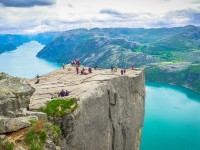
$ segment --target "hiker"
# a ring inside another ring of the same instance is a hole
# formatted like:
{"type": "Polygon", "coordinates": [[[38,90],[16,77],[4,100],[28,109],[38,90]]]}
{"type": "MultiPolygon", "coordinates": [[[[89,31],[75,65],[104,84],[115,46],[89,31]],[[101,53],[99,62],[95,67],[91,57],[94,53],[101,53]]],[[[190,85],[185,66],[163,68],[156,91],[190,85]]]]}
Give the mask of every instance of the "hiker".
{"type": "Polygon", "coordinates": [[[81,71],[82,76],[84,72],[85,71],[84,66],[81,71]]]}
{"type": "Polygon", "coordinates": [[[89,74],[90,73],[92,73],[92,68],[90,66],[88,69],[89,74]]]}
{"type": "Polygon", "coordinates": [[[65,69],[65,65],[64,62],[62,66],[63,68],[64,69],[65,69]]]}
{"type": "Polygon", "coordinates": [[[113,67],[111,65],[111,72],[113,72],[113,67]]]}
{"type": "Polygon", "coordinates": [[[126,70],[124,69],[123,71],[125,75],[126,71],[126,70]]]}
{"type": "Polygon", "coordinates": [[[70,92],[66,90],[65,95],[65,96],[69,96],[69,94],[70,92]]]}
{"type": "Polygon", "coordinates": [[[79,60],[75,60],[75,64],[79,67],[80,65],[80,61],[79,60]]]}
{"type": "Polygon", "coordinates": [[[36,82],[35,83],[35,84],[39,84],[40,80],[39,77],[36,82]]]}
{"type": "Polygon", "coordinates": [[[75,65],[75,61],[73,60],[70,61],[71,66],[74,66],[75,65]]]}
{"type": "Polygon", "coordinates": [[[84,70],[81,70],[81,74],[83,75],[87,75],[86,71],[85,73],[84,70]]]}
{"type": "Polygon", "coordinates": [[[122,76],[124,72],[122,68],[121,70],[121,74],[122,76]]]}
{"type": "Polygon", "coordinates": [[[37,74],[36,77],[38,80],[40,76],[37,74]]]}
{"type": "Polygon", "coordinates": [[[94,69],[97,70],[97,66],[95,66],[94,69]]]}
{"type": "Polygon", "coordinates": [[[65,96],[65,92],[62,88],[62,90],[59,94],[59,97],[64,97],[65,96]]]}
{"type": "Polygon", "coordinates": [[[132,63],[131,68],[132,66],[132,71],[134,67],[134,63],[132,63]]]}
{"type": "Polygon", "coordinates": [[[85,73],[85,68],[83,67],[81,71],[82,76],[83,75],[87,75],[86,71],[85,73]]]}
{"type": "Polygon", "coordinates": [[[80,65],[80,61],[78,59],[77,62],[78,68],[80,65]]]}
{"type": "Polygon", "coordinates": [[[78,75],[79,73],[79,68],[80,67],[76,66],[76,71],[78,75]]]}

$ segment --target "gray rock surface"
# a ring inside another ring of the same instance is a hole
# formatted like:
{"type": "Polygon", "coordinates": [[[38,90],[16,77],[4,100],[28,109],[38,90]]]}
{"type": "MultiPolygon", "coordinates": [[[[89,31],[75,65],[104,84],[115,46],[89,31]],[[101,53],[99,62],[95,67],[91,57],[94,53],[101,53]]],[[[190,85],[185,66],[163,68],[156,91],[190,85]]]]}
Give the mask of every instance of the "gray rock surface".
{"type": "Polygon", "coordinates": [[[144,115],[145,88],[144,83],[144,74],[142,69],[127,70],[126,75],[120,75],[120,70],[117,72],[112,72],[109,70],[93,70],[93,73],[88,75],[77,75],[74,67],[69,66],[65,66],[65,69],[58,70],[41,77],[40,83],[36,85],[34,83],[35,79],[29,80],[29,82],[36,90],[36,91],[31,98],[30,109],[38,109],[48,101],[50,101],[53,94],[58,93],[62,89],[70,91],[70,96],[79,99],[78,103],[79,107],[74,113],[63,117],[53,121],[60,125],[65,139],[60,142],[60,149],[63,150],[133,150],[139,150],[140,148],[141,129],[143,125],[144,115]]]}
{"type": "Polygon", "coordinates": [[[11,132],[20,130],[21,129],[28,127],[31,125],[30,121],[33,120],[37,120],[38,118],[34,116],[27,116],[29,117],[24,117],[12,118],[0,117],[0,134],[11,132]]]}
{"type": "MultiPolygon", "coordinates": [[[[128,77],[120,77],[111,79],[107,84],[99,87],[90,93],[86,94],[81,101],[80,107],[78,111],[74,120],[74,128],[73,130],[65,141],[68,149],[81,149],[94,150],[92,149],[101,150],[109,149],[116,150],[122,150],[139,149],[140,141],[140,133],[143,122],[144,112],[144,98],[145,94],[144,87],[142,83],[143,78],[141,74],[137,79],[135,79],[128,77]]],[[[66,149],[64,145],[61,149],[66,149]]]]}
{"type": "Polygon", "coordinates": [[[18,78],[11,77],[7,75],[4,75],[4,78],[0,80],[0,116],[12,117],[16,117],[18,116],[16,115],[21,113],[21,109],[26,108],[26,110],[29,106],[30,100],[30,98],[34,91],[34,87],[33,89],[25,80],[18,78]]]}

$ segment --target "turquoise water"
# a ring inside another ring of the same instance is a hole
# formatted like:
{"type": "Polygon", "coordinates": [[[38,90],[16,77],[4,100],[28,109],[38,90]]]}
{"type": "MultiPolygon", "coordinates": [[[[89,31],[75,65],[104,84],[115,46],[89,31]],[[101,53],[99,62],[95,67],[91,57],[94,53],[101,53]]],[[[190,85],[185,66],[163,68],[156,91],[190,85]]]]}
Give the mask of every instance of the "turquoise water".
{"type": "MultiPolygon", "coordinates": [[[[141,150],[200,150],[200,95],[187,89],[175,86],[165,84],[151,83],[147,83],[146,90],[146,108],[141,147],[141,150]]],[[[0,55],[0,73],[2,71],[14,76],[29,78],[35,77],[37,74],[41,75],[47,73],[56,69],[60,67],[59,65],[52,63],[46,61],[35,57],[38,51],[43,48],[44,45],[42,45],[36,42],[31,42],[23,45],[18,48],[14,51],[4,53],[0,55]]]]}
{"type": "Polygon", "coordinates": [[[141,146],[141,150],[200,150],[200,94],[196,93],[184,88],[169,85],[165,84],[153,83],[147,83],[146,90],[146,99],[145,120],[143,130],[142,141],[141,146]]]}
{"type": "Polygon", "coordinates": [[[37,42],[33,41],[22,45],[15,50],[14,51],[6,52],[0,55],[0,72],[5,72],[13,76],[15,76],[27,78],[32,78],[36,76],[37,74],[40,75],[50,72],[54,70],[60,66],[58,64],[50,63],[42,59],[37,58],[36,55],[44,46],[37,42]]]}

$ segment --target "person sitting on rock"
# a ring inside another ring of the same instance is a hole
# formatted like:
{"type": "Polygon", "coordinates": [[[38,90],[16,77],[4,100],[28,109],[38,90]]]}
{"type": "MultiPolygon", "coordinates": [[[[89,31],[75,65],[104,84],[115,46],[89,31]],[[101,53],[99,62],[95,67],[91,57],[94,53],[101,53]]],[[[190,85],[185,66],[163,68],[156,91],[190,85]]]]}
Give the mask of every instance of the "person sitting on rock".
{"type": "Polygon", "coordinates": [[[81,71],[82,76],[83,75],[87,75],[86,71],[85,73],[85,68],[83,67],[81,71]]]}
{"type": "Polygon", "coordinates": [[[64,97],[66,95],[64,90],[62,89],[63,90],[59,93],[59,97],[64,97]]]}
{"type": "Polygon", "coordinates": [[[40,80],[39,77],[36,82],[35,83],[35,84],[39,84],[40,80]]]}
{"type": "Polygon", "coordinates": [[[65,95],[65,96],[69,96],[69,94],[70,92],[66,90],[65,95]]]}

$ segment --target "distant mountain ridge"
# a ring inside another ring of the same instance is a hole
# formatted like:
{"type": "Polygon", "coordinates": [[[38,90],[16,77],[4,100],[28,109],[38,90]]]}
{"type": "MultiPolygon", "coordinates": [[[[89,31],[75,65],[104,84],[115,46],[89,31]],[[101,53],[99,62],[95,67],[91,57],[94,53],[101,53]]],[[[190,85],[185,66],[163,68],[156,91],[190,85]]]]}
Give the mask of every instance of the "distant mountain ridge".
{"type": "Polygon", "coordinates": [[[0,54],[6,51],[10,51],[16,49],[16,48],[24,43],[28,42],[29,40],[29,38],[25,36],[21,35],[12,35],[6,34],[8,35],[0,35],[0,54]]]}
{"type": "Polygon", "coordinates": [[[139,29],[125,28],[105,28],[101,29],[95,28],[90,30],[84,29],[79,29],[67,31],[62,33],[56,38],[45,46],[38,54],[37,56],[52,61],[60,63],[68,63],[72,59],[78,58],[82,61],[84,65],[99,65],[102,67],[108,67],[112,65],[117,64],[122,67],[133,62],[139,66],[144,65],[155,62],[164,61],[175,60],[178,58],[172,53],[177,52],[198,50],[200,47],[200,29],[197,27],[189,25],[191,26],[171,28],[147,29],[137,28],[139,29]]]}
{"type": "Polygon", "coordinates": [[[45,32],[47,33],[42,33],[35,35],[21,35],[7,34],[3,34],[1,35],[0,33],[0,54],[7,51],[11,51],[14,50],[19,46],[25,43],[29,42],[33,40],[37,41],[42,44],[46,44],[53,40],[57,35],[59,35],[60,32],[45,32]]]}
{"type": "Polygon", "coordinates": [[[80,59],[83,65],[92,66],[97,66],[107,68],[117,65],[122,68],[129,68],[131,63],[135,63],[136,67],[145,67],[146,77],[146,81],[162,82],[184,86],[200,93],[200,80],[198,79],[200,76],[200,27],[190,26],[171,28],[149,29],[110,28],[101,29],[95,28],[90,30],[80,29],[63,32],[59,36],[49,43],[39,52],[37,56],[54,62],[63,63],[69,63],[70,60],[76,59],[80,59]]]}
{"type": "Polygon", "coordinates": [[[97,66],[104,68],[109,68],[116,65],[121,68],[129,68],[131,63],[134,63],[136,67],[144,67],[146,74],[146,80],[156,82],[162,82],[184,86],[196,91],[200,92],[200,80],[198,79],[200,76],[200,27],[189,25],[184,27],[166,28],[155,28],[151,29],[135,28],[94,28],[89,30],[85,29],[78,29],[61,32],[53,32],[43,33],[36,35],[27,35],[18,37],[15,35],[0,35],[0,53],[7,50],[5,47],[9,48],[8,50],[12,50],[24,42],[35,40],[46,45],[36,56],[53,62],[62,63],[69,63],[70,60],[79,59],[83,65],[92,67],[97,66]]]}

